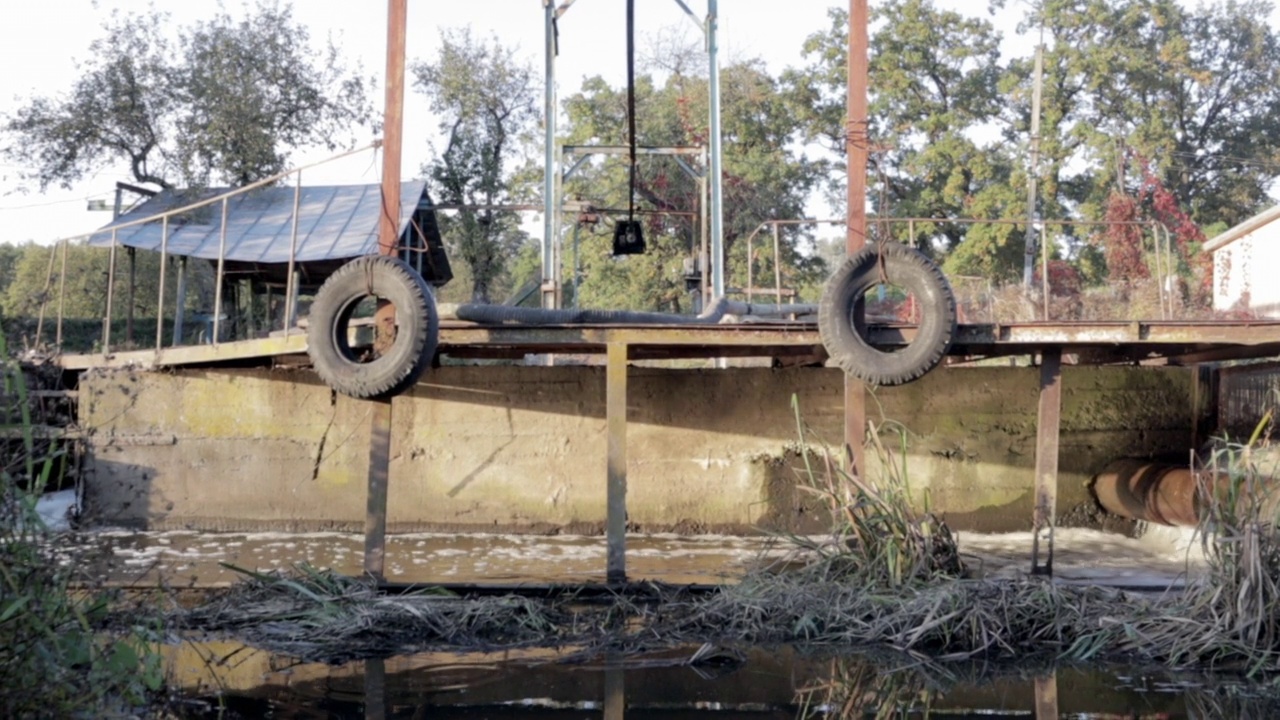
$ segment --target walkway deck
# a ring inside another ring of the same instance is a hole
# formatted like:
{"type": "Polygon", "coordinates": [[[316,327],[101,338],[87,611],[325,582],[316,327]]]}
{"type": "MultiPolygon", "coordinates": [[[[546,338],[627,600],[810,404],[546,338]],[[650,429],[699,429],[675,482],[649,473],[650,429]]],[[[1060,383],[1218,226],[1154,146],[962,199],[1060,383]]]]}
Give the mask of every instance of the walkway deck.
{"type": "MultiPolygon", "coordinates": [[[[950,354],[958,358],[980,358],[1034,353],[1048,347],[1060,348],[1069,360],[1085,364],[1149,361],[1182,364],[1280,355],[1280,321],[1148,321],[1140,322],[1023,322],[1000,325],[962,324],[950,354]]],[[[472,358],[511,358],[531,354],[604,354],[610,345],[626,345],[630,359],[814,356],[822,350],[816,326],[808,323],[691,325],[487,326],[448,320],[441,327],[440,350],[445,355],[472,358]]],[[[151,368],[261,362],[265,364],[276,358],[306,354],[306,337],[301,330],[288,336],[183,347],[60,356],[57,362],[67,370],[128,367],[151,368]]],[[[871,329],[874,344],[889,346],[905,344],[914,336],[915,326],[878,326],[871,329]]]]}

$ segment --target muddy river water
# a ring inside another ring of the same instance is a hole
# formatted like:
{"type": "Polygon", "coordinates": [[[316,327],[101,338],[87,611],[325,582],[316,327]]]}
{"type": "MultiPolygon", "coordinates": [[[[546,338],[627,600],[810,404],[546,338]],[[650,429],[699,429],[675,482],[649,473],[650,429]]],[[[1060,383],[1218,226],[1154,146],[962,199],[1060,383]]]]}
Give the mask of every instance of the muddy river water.
{"type": "MultiPolygon", "coordinates": [[[[931,665],[921,659],[826,648],[687,648],[659,654],[566,661],[573,648],[495,653],[437,653],[333,665],[305,663],[217,639],[176,643],[163,648],[172,676],[186,697],[180,714],[194,718],[633,718],[979,717],[1182,718],[1280,717],[1280,712],[1257,686],[1129,668],[1018,668],[1014,671],[953,664],[931,665]]],[[[259,571],[283,570],[299,562],[354,575],[361,572],[363,537],[355,534],[231,534],[106,530],[80,535],[66,546],[65,559],[112,586],[219,587],[238,580],[227,564],[259,571]]],[[[504,585],[599,582],[604,579],[605,543],[599,537],[423,534],[388,537],[387,579],[395,582],[504,585]]],[[[1065,529],[1055,536],[1056,582],[1105,584],[1158,591],[1179,585],[1204,567],[1197,543],[1189,531],[1158,530],[1136,539],[1094,531],[1065,529]]],[[[691,584],[733,582],[752,567],[784,555],[785,549],[762,538],[656,536],[628,537],[628,577],[691,584]]],[[[1029,570],[1029,534],[960,535],[960,545],[971,568],[988,577],[1015,577],[1029,570]]]]}
{"type": "Polygon", "coordinates": [[[170,654],[190,698],[181,709],[190,718],[508,718],[554,720],[571,718],[705,720],[717,718],[978,718],[1001,717],[1054,718],[1274,718],[1278,705],[1251,692],[1248,686],[1206,682],[1203,678],[1119,669],[1060,668],[996,674],[976,666],[923,667],[906,659],[788,648],[752,648],[740,651],[719,650],[721,657],[702,664],[689,664],[697,648],[581,664],[563,664],[552,651],[493,654],[429,654],[328,666],[290,664],[287,660],[234,646],[214,644],[175,648],[170,654]]]}

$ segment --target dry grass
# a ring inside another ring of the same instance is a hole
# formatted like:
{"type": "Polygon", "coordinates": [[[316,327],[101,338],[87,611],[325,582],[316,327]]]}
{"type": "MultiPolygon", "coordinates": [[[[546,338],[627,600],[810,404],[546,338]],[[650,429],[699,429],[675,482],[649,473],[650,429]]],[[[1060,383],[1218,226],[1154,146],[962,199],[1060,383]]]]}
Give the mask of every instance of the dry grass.
{"type": "Polygon", "coordinates": [[[1233,479],[1230,489],[1210,499],[1203,536],[1210,559],[1210,575],[1185,590],[1158,595],[1058,584],[1044,580],[1002,581],[967,579],[956,541],[943,523],[926,512],[915,512],[899,453],[877,440],[873,448],[885,473],[873,484],[843,471],[830,453],[802,446],[804,485],[824,501],[834,520],[831,536],[822,542],[796,538],[796,554],[782,567],[768,568],[705,595],[657,588],[643,601],[621,592],[603,602],[583,603],[574,598],[463,597],[440,593],[388,596],[361,581],[301,567],[289,576],[255,575],[215,603],[184,614],[181,624],[193,629],[233,634],[253,644],[303,658],[329,660],[431,649],[489,649],[532,646],[575,646],[590,651],[630,651],[708,642],[890,648],[915,658],[946,662],[979,659],[995,663],[1124,662],[1269,676],[1280,670],[1280,540],[1261,474],[1248,463],[1224,455],[1216,460],[1233,479]]]}

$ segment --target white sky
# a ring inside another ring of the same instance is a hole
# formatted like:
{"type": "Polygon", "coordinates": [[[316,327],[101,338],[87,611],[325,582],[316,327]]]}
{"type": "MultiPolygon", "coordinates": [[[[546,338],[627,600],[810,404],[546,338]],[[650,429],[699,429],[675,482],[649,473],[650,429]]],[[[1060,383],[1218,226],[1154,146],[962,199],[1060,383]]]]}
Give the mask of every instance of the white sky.
{"type": "MultiPolygon", "coordinates": [[[[144,11],[148,0],[51,0],[32,2],[9,1],[0,31],[0,115],[11,113],[32,95],[53,95],[67,90],[76,77],[76,60],[86,60],[88,43],[100,35],[101,24],[113,8],[144,11]]],[[[827,27],[827,7],[846,4],[840,0],[720,0],[721,46],[726,61],[736,57],[762,57],[774,73],[799,62],[801,44],[809,34],[827,27]]],[[[109,220],[109,214],[86,212],[87,197],[109,198],[117,180],[130,180],[123,168],[103,171],[70,189],[22,192],[17,178],[20,168],[0,163],[0,241],[49,241],[95,229],[109,220]]],[[[433,58],[439,46],[439,29],[470,25],[481,33],[494,33],[505,45],[517,47],[540,70],[543,62],[543,14],[540,0],[409,0],[408,60],[433,58]]],[[[558,62],[560,96],[576,91],[585,75],[603,74],[619,83],[625,74],[625,4],[620,0],[578,0],[561,21],[561,52],[558,62]]],[[[385,62],[386,4],[377,0],[294,0],[295,18],[310,28],[314,41],[333,35],[350,61],[362,63],[365,72],[381,79],[385,62]]],[[[404,167],[406,177],[414,175],[429,156],[436,125],[420,95],[410,90],[407,95],[404,167]]],[[[698,31],[674,0],[639,0],[636,20],[643,50],[646,37],[663,32],[683,32],[696,40],[698,31]]],[[[307,175],[308,183],[378,182],[380,169],[365,155],[307,175]]],[[[213,15],[218,5],[210,0],[154,0],[155,7],[172,13],[175,24],[213,15]]],[[[1024,9],[1014,0],[994,21],[1009,39],[1024,9]]],[[[939,5],[985,14],[986,0],[941,0],[939,5]]],[[[294,158],[300,162],[322,159],[326,152],[303,152],[294,158]]],[[[685,0],[697,14],[706,10],[706,0],[685,0]]],[[[234,0],[227,4],[234,14],[242,6],[234,0]]],[[[1272,12],[1272,25],[1280,23],[1280,12],[1272,12]]]]}

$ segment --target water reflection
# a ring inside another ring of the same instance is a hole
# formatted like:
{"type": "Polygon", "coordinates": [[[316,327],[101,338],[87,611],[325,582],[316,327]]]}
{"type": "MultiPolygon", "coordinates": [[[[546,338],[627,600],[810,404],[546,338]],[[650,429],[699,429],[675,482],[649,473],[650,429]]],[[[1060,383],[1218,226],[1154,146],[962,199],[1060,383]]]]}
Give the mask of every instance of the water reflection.
{"type": "Polygon", "coordinates": [[[972,718],[988,716],[1157,719],[1280,718],[1276,692],[1261,686],[1134,671],[1078,669],[994,668],[968,664],[937,664],[895,655],[815,654],[788,648],[761,648],[713,653],[691,649],[581,661],[582,656],[542,649],[503,653],[429,654],[350,663],[343,665],[294,664],[262,652],[226,645],[172,653],[174,681],[205,704],[188,706],[181,716],[195,718],[433,718],[477,718],[645,720],[711,718],[811,719],[972,718]]]}

